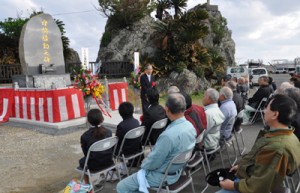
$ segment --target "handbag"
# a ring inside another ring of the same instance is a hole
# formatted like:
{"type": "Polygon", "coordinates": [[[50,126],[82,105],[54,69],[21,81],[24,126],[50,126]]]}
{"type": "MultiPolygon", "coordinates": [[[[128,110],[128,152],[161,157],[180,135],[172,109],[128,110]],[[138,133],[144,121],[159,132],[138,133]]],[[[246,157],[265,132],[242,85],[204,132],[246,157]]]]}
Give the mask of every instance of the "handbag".
{"type": "Polygon", "coordinates": [[[212,186],[220,186],[220,181],[222,181],[226,179],[234,180],[235,178],[234,172],[229,172],[230,168],[224,168],[226,169],[220,168],[222,169],[217,169],[213,171],[206,175],[205,179],[207,183],[211,185],[212,186]]]}
{"type": "Polygon", "coordinates": [[[63,193],[87,193],[91,191],[92,190],[92,186],[89,184],[84,184],[78,180],[76,179],[72,179],[68,184],[64,190],[63,193]]]}

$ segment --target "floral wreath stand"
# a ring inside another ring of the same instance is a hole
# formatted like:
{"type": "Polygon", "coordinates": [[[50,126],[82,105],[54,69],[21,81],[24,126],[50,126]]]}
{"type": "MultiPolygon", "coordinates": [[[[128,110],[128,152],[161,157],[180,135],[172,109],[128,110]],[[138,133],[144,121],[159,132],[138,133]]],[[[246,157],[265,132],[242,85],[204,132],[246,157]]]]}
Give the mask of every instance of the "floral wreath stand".
{"type": "Polygon", "coordinates": [[[84,100],[86,113],[88,113],[88,112],[90,109],[91,105],[93,102],[94,100],[95,102],[103,114],[103,115],[111,117],[111,115],[107,110],[102,108],[98,100],[99,99],[102,105],[103,103],[105,106],[106,108],[106,106],[103,100],[101,99],[103,98],[97,98],[91,95],[87,95],[89,96],[84,96],[84,100]]]}

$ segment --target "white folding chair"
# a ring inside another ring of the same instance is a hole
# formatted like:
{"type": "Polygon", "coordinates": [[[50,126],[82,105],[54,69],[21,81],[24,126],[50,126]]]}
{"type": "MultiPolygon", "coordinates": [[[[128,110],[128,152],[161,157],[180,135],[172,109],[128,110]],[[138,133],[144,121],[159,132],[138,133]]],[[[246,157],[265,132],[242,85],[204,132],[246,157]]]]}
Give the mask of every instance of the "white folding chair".
{"type": "MultiPolygon", "coordinates": [[[[221,140],[223,140],[224,145],[222,146],[226,148],[225,149],[227,154],[228,160],[231,165],[231,166],[235,165],[235,164],[237,160],[237,155],[235,147],[233,137],[231,141],[233,143],[228,143],[221,135],[221,140]],[[229,155],[228,147],[230,147],[232,145],[235,157],[233,162],[231,162],[230,153],[229,155]]],[[[227,126],[231,127],[231,132],[232,130],[234,125],[235,119],[236,121],[236,116],[232,116],[228,118],[228,120],[224,126],[226,128],[227,126]]]]}
{"type": "MultiPolygon", "coordinates": [[[[216,148],[212,149],[205,149],[207,148],[203,147],[203,152],[205,160],[206,164],[207,162],[208,171],[210,172],[211,170],[209,161],[208,156],[209,155],[211,155],[217,152],[218,150],[219,152],[221,157],[222,167],[225,168],[224,164],[223,157],[221,149],[221,146],[218,144],[216,148]]],[[[220,130],[221,124],[219,125],[217,125],[212,128],[211,128],[209,132],[213,132],[215,133],[219,132],[220,134],[220,130]]],[[[207,136],[207,132],[205,129],[206,133],[204,135],[204,139],[203,139],[204,141],[207,136]]]]}
{"type": "Polygon", "coordinates": [[[158,193],[162,192],[175,193],[179,192],[182,190],[190,184],[191,184],[193,193],[195,193],[195,192],[191,175],[182,175],[182,173],[184,170],[187,163],[190,159],[192,155],[193,149],[190,149],[179,154],[172,159],[168,165],[165,171],[159,187],[150,187],[150,189],[158,191],[156,192],[158,193]],[[172,166],[176,166],[174,165],[182,165],[182,167],[180,171],[178,171],[181,175],[177,182],[176,182],[173,184],[169,185],[166,180],[168,175],[170,172],[172,168],[172,166]]]}
{"type": "MultiPolygon", "coordinates": [[[[195,150],[194,154],[188,162],[186,168],[188,172],[192,175],[201,169],[201,167],[198,167],[201,162],[204,169],[205,174],[206,174],[206,170],[204,166],[204,158],[200,150],[195,150]],[[192,171],[190,170],[195,169],[192,171]],[[196,168],[197,167],[199,168],[196,168]]],[[[197,137],[196,141],[196,145],[203,142],[205,132],[204,131],[197,137]]]]}
{"type": "Polygon", "coordinates": [[[165,128],[168,122],[168,118],[164,118],[164,119],[156,121],[151,127],[149,132],[146,138],[144,145],[145,147],[148,143],[150,148],[152,151],[152,145],[150,139],[151,134],[153,131],[154,130],[160,130],[165,128]]]}
{"type": "Polygon", "coordinates": [[[106,175],[105,179],[105,181],[108,175],[108,171],[115,169],[117,170],[117,174],[120,180],[120,173],[118,168],[118,164],[114,163],[114,164],[108,167],[98,171],[90,171],[90,169],[88,167],[88,162],[91,152],[98,152],[105,151],[109,149],[113,148],[112,156],[112,160],[115,151],[118,140],[118,137],[115,136],[115,137],[106,138],[102,140],[96,142],[91,145],[89,149],[85,160],[84,167],[85,168],[81,168],[79,167],[75,169],[77,172],[81,173],[81,177],[80,179],[82,183],[84,176],[84,175],[88,175],[90,182],[94,193],[95,191],[93,181],[91,180],[93,176],[98,176],[99,178],[101,174],[102,174],[106,175]]]}
{"type": "MultiPolygon", "coordinates": [[[[204,163],[204,157],[201,152],[200,150],[196,150],[191,158],[188,162],[186,166],[186,170],[188,174],[189,175],[191,176],[192,175],[198,171],[202,168],[203,168],[205,176],[207,175],[206,169],[204,163]],[[201,163],[201,167],[200,165],[201,163]]],[[[197,137],[196,142],[196,144],[202,143],[203,141],[205,132],[204,131],[197,137]]],[[[208,184],[207,184],[204,189],[203,189],[201,193],[202,193],[208,188],[208,184]]]]}
{"type": "Polygon", "coordinates": [[[140,138],[140,142],[142,139],[143,135],[145,131],[145,127],[144,126],[140,126],[127,132],[124,137],[120,146],[119,151],[116,157],[116,159],[125,163],[124,165],[126,170],[127,176],[129,176],[130,171],[133,165],[134,161],[135,158],[139,157],[144,154],[144,150],[142,146],[141,151],[139,151],[133,154],[129,155],[124,155],[124,153],[122,151],[123,148],[126,140],[131,140],[140,138]],[[130,160],[132,160],[129,170],[128,169],[126,162],[130,160]]]}
{"type": "Polygon", "coordinates": [[[250,120],[250,123],[253,124],[257,119],[259,115],[260,115],[260,116],[262,120],[264,125],[265,125],[263,112],[264,110],[265,105],[268,99],[268,97],[264,97],[260,102],[254,113],[254,114],[250,120]]]}
{"type": "Polygon", "coordinates": [[[292,176],[288,176],[288,174],[285,179],[286,185],[289,189],[290,188],[292,193],[297,193],[299,191],[300,185],[300,170],[298,167],[292,176]],[[295,184],[294,180],[298,182],[295,184]]]}
{"type": "MultiPolygon", "coordinates": [[[[235,129],[233,129],[234,134],[237,145],[238,150],[240,155],[243,155],[244,151],[245,153],[246,148],[242,132],[244,131],[236,132],[235,129]],[[240,145],[240,144],[238,139],[237,134],[240,134],[242,145],[242,151],[240,145]]],[[[237,115],[235,120],[236,122],[238,118],[243,118],[244,110],[241,110],[237,115]]]]}

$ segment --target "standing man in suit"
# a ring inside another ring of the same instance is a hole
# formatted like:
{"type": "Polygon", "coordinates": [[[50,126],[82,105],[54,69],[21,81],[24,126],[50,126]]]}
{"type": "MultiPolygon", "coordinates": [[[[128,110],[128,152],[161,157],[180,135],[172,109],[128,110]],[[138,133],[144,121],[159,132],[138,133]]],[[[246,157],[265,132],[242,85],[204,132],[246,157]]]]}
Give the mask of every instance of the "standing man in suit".
{"type": "Polygon", "coordinates": [[[152,88],[155,87],[155,83],[153,75],[152,76],[153,69],[151,64],[147,64],[145,69],[145,73],[140,77],[141,89],[141,93],[140,98],[141,96],[142,107],[143,113],[145,112],[150,104],[149,103],[146,96],[147,92],[147,90],[152,88]]]}

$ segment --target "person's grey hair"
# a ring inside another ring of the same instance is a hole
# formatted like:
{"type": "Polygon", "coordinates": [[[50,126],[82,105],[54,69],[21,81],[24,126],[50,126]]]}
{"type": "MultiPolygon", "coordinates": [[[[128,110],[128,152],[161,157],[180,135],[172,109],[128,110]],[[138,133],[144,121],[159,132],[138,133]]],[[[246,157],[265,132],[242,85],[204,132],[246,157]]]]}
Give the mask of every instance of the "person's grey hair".
{"type": "Polygon", "coordinates": [[[179,93],[180,91],[180,89],[176,86],[170,86],[168,90],[168,95],[172,94],[173,93],[179,93]]]}
{"type": "Polygon", "coordinates": [[[222,87],[220,91],[220,95],[222,95],[226,98],[224,99],[232,99],[233,97],[233,92],[229,87],[223,86],[225,87],[222,87]]]}
{"type": "Polygon", "coordinates": [[[289,82],[285,81],[284,83],[283,81],[279,87],[275,92],[277,94],[284,94],[284,91],[289,88],[294,88],[294,85],[289,82]]]}
{"type": "Polygon", "coordinates": [[[296,87],[292,87],[290,88],[285,88],[287,89],[283,90],[283,94],[287,95],[288,96],[293,99],[296,102],[298,111],[300,108],[300,89],[296,87]]]}
{"type": "Polygon", "coordinates": [[[217,103],[219,98],[219,93],[216,89],[210,88],[209,87],[206,91],[207,96],[209,96],[211,100],[215,103],[217,103]]]}
{"type": "Polygon", "coordinates": [[[165,104],[168,108],[172,114],[176,114],[183,113],[186,109],[186,103],[185,98],[182,94],[178,93],[173,93],[168,96],[165,104]]]}
{"type": "Polygon", "coordinates": [[[226,82],[225,85],[225,86],[229,87],[232,91],[236,91],[237,89],[237,83],[236,82],[231,80],[231,81],[226,82]]]}

